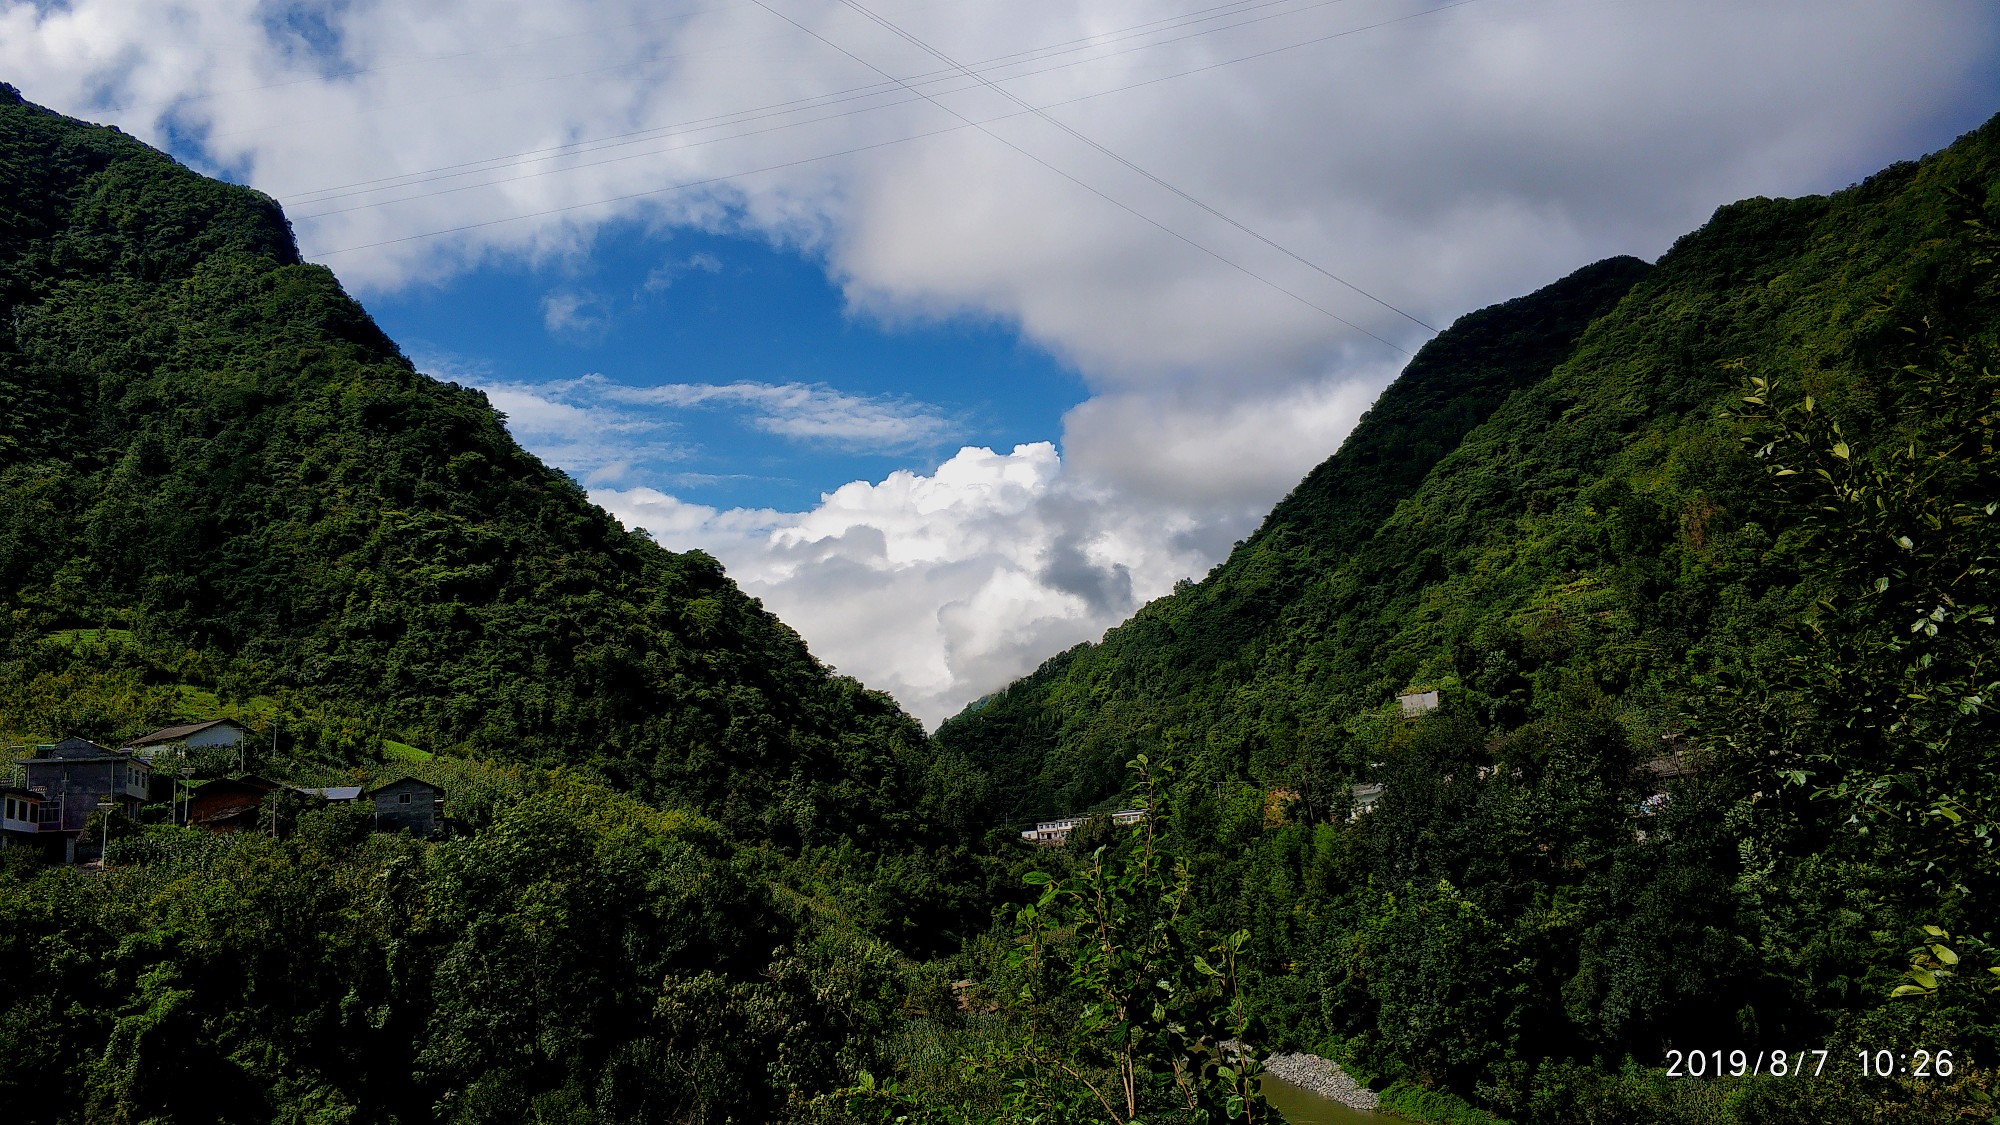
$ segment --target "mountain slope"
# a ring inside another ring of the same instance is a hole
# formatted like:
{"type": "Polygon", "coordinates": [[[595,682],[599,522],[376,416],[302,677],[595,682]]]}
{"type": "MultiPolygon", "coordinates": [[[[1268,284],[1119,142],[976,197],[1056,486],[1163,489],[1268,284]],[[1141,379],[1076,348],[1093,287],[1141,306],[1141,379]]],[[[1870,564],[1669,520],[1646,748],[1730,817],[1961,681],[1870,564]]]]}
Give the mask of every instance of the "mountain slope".
{"type": "MultiPolygon", "coordinates": [[[[0,594],[11,711],[0,719],[20,735],[51,736],[63,711],[21,701],[120,667],[142,680],[184,678],[233,697],[275,696],[293,739],[327,739],[324,709],[410,742],[535,763],[587,765],[651,798],[694,804],[742,833],[792,842],[900,832],[912,814],[908,779],[924,744],[919,729],[885,697],[827,672],[789,629],[740,592],[707,555],[670,553],[621,528],[568,480],[517,447],[481,393],[421,376],[323,267],[302,263],[278,205],[256,192],[202,178],[129,138],[26,104],[9,88],[0,94],[0,594]],[[81,671],[68,648],[41,643],[50,631],[101,624],[132,638],[81,671]]],[[[95,712],[101,738],[172,717],[137,705],[95,712]]]]}
{"type": "Polygon", "coordinates": [[[1313,470],[1269,515],[1258,529],[1203,581],[1150,605],[1095,645],[1082,645],[1053,659],[1034,674],[947,723],[936,736],[945,745],[973,755],[994,772],[1008,817],[1084,807],[1114,786],[1134,745],[1106,729],[1134,721],[1150,729],[1172,720],[1144,712],[1154,704],[1172,710],[1174,700],[1212,678],[1229,679],[1307,587],[1354,553],[1435,465],[1514,392],[1538,382],[1567,355],[1587,326],[1614,306],[1651,268],[1637,259],[1621,256],[1592,265],[1529,295],[1465,315],[1424,347],[1358,423],[1338,453],[1313,470]],[[1131,683],[1131,690],[1100,698],[1091,718],[1083,719],[1054,701],[1066,685],[1097,681],[1108,675],[1131,683]],[[1044,774],[1044,761],[1053,753],[1059,773],[1044,774]],[[1057,750],[1073,745],[1087,747],[1073,755],[1057,750]]]}
{"type": "MultiPolygon", "coordinates": [[[[1748,514],[1734,465],[1721,469],[1712,415],[1750,371],[1862,403],[1878,392],[1865,375],[1895,327],[1947,312],[1980,332],[1992,310],[1965,305],[1969,254],[1958,232],[1960,201],[1987,198],[1995,125],[1927,162],[1894,167],[1835,197],[1748,201],[1722,208],[1708,226],[1680,241],[1616,308],[1587,331],[1547,331],[1542,349],[1517,353],[1513,395],[1453,399],[1450,374],[1517,305],[1556,296],[1559,286],[1465,319],[1427,347],[1343,446],[1205,580],[1150,605],[1095,646],[1080,646],[942,727],[938,740],[991,767],[1015,814],[1082,807],[1109,795],[1132,752],[1169,743],[1212,751],[1217,772],[1278,779],[1302,739],[1327,744],[1353,719],[1409,685],[1446,686],[1478,696],[1473,706],[1504,709],[1523,683],[1486,683],[1480,664],[1502,633],[1520,634],[1518,616],[1594,599],[1582,644],[1624,646],[1629,664],[1605,687],[1618,692],[1698,665],[1714,591],[1680,591],[1748,514]],[[1448,424],[1431,443],[1378,419],[1436,410],[1442,403],[1465,424],[1461,442],[1448,424]],[[1383,448],[1410,451],[1399,467],[1373,468],[1383,448]]],[[[1609,304],[1575,303],[1587,320],[1609,304]]]]}
{"type": "MultiPolygon", "coordinates": [[[[1989,919],[2000,876],[1989,841],[2000,833],[2000,711],[1993,707],[2000,547],[2000,117],[1943,151],[1827,197],[1743,200],[1682,239],[1547,370],[1507,397],[1363,529],[1343,522],[1345,497],[1269,525],[1212,574],[945,725],[938,740],[992,769],[1015,811],[1082,808],[1116,796],[1115,765],[1141,754],[1174,771],[1149,827],[1190,877],[1189,919],[1213,933],[1245,928],[1253,994],[1270,1042],[1321,1048],[1385,1078],[1447,1091],[1520,1121],[1935,1121],[1983,1114],[1985,1071],[1944,1082],[1734,1078],[1720,1085],[1667,1080],[1668,1052],[1725,1041],[1755,1052],[1811,1042],[1845,1058],[1871,1042],[1920,1038],[1987,1059],[2000,1041],[2000,1002],[1962,978],[2000,970],[1989,919]],[[1438,689],[1442,709],[1410,719],[1394,696],[1438,689]],[[1300,576],[1272,546],[1280,541],[1321,565],[1300,576]],[[1353,802],[1359,782],[1382,785],[1367,816],[1353,802]]],[[[1342,474],[1354,439],[1315,478],[1342,474]]]]}

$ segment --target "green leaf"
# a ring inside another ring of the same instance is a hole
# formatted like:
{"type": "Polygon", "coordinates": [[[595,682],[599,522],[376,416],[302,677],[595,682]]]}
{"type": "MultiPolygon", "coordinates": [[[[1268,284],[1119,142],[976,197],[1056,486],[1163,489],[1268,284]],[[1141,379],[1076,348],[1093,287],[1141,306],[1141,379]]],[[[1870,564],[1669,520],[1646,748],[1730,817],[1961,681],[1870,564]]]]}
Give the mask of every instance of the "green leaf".
{"type": "Polygon", "coordinates": [[[1039,871],[1032,871],[1023,875],[1022,880],[1024,884],[1031,886],[1043,886],[1049,884],[1052,878],[1049,874],[1039,871]]]}
{"type": "Polygon", "coordinates": [[[1842,441],[1834,444],[1830,451],[1835,457],[1844,460],[1850,459],[1850,450],[1846,442],[1842,441]]]}
{"type": "Polygon", "coordinates": [[[1890,993],[1892,998],[1914,995],[1928,995],[1926,990],[1913,985],[1900,985],[1890,993]]]}
{"type": "Polygon", "coordinates": [[[1954,951],[1942,944],[1933,944],[1929,947],[1932,954],[1937,960],[1946,965],[1957,965],[1960,959],[1954,951]]]}

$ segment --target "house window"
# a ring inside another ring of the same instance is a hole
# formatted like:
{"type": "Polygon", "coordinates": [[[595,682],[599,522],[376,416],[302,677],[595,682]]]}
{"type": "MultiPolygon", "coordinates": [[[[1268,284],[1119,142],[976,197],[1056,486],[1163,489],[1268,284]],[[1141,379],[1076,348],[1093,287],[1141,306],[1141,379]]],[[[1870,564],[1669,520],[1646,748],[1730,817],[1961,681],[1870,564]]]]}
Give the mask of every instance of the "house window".
{"type": "Polygon", "coordinates": [[[409,794],[406,793],[399,795],[399,802],[407,804],[410,800],[409,794]]]}

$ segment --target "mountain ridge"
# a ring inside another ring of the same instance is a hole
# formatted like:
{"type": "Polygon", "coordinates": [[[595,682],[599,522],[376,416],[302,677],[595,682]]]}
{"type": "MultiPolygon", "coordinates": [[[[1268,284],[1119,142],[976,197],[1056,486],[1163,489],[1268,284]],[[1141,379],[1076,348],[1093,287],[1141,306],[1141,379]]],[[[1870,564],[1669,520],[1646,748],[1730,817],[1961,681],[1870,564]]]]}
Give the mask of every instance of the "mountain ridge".
{"type": "MultiPolygon", "coordinates": [[[[12,96],[0,104],[0,308],[8,314],[0,342],[0,603],[8,612],[8,653],[17,687],[60,670],[38,638],[56,629],[108,625],[130,633],[133,675],[158,681],[176,664],[291,703],[274,721],[313,735],[304,713],[330,703],[418,744],[543,765],[577,764],[653,798],[692,803],[739,831],[794,843],[906,832],[928,755],[921,729],[888,698],[827,670],[792,630],[742,593],[709,555],[671,553],[619,525],[572,481],[520,449],[482,393],[421,375],[324,267],[301,261],[281,208],[264,194],[203,178],[117,131],[75,122],[12,96]]],[[[146,703],[108,720],[132,728],[179,716],[145,712],[146,703]]],[[[17,705],[0,726],[49,726],[17,705]]]]}

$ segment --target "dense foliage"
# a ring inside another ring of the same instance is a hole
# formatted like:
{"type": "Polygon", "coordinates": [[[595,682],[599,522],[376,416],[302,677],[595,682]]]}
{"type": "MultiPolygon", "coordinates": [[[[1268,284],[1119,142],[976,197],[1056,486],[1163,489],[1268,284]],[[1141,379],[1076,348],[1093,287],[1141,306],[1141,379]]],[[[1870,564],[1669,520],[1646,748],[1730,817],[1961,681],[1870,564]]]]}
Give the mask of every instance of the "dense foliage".
{"type": "MultiPolygon", "coordinates": [[[[196,683],[344,711],[409,743],[547,765],[584,765],[649,797],[697,806],[740,835],[798,843],[911,838],[917,831],[916,778],[929,766],[922,731],[888,699],[822,667],[792,632],[734,586],[711,557],[663,551],[589,503],[578,486],[519,449],[481,393],[420,375],[323,267],[301,263],[279,207],[256,192],[200,177],[127,137],[31,106],[0,91],[0,676],[26,686],[67,669],[40,645],[56,630],[108,626],[170,674],[183,667],[196,683]]],[[[9,715],[16,736],[128,734],[165,714],[109,715],[120,729],[52,730],[59,715],[9,715]]]]}
{"type": "Polygon", "coordinates": [[[1834,196],[1726,206],[1646,272],[1607,269],[1559,352],[1488,350],[1487,338],[1557,288],[1455,325],[1384,395],[1438,421],[1422,441],[1380,409],[1216,571],[946,724],[938,740],[990,769],[1006,815],[1097,807],[1116,793],[1114,763],[1142,753],[1177,766],[1181,780],[1161,803],[1168,839],[1196,873],[1193,915],[1208,929],[1251,928],[1244,964],[1274,1040],[1326,1050],[1422,1095],[1534,1122],[1939,1120],[1981,1106],[2000,1051],[1991,966],[2000,741],[1994,739],[1994,358],[2000,306],[1992,231],[2000,216],[2000,120],[1923,162],[1897,166],[1834,196]],[[1832,1050],[1823,1078],[1692,1083],[1663,1077],[1670,1050],[1832,1050]],[[1953,1049],[1976,1063],[1922,1082],[1860,1075],[1857,1046],[1953,1049]],[[1488,394],[1458,416],[1433,405],[1453,366],[1489,353],[1488,394]],[[1394,697],[1434,688],[1443,708],[1406,719],[1394,697]],[[1353,814],[1352,785],[1384,785],[1373,811],[1353,814]],[[1371,472],[1389,445],[1412,450],[1400,472],[1371,472]]]}
{"type": "Polygon", "coordinates": [[[1586,326],[1609,310],[1649,268],[1638,259],[1614,258],[1587,267],[1533,294],[1468,314],[1425,347],[1359,422],[1339,454],[1314,470],[1207,580],[1150,605],[1098,645],[1083,645],[1048,662],[1036,673],[939,730],[940,743],[973,752],[993,773],[1002,807],[1009,817],[1081,807],[1121,785],[1123,765],[1141,747],[1121,734],[1127,721],[1152,726],[1151,708],[1173,709],[1213,680],[1243,673],[1226,667],[1266,635],[1311,580],[1353,554],[1402,500],[1414,492],[1434,465],[1515,391],[1535,383],[1566,355],[1586,326]],[[1113,664],[1120,668],[1120,690],[1095,697],[1087,709],[1045,706],[1045,698],[1071,690],[1058,685],[1090,683],[1113,664]],[[1067,749],[1057,756],[1047,749],[1059,741],[1067,749]],[[1088,713],[1088,730],[1074,721],[1088,713]]]}
{"type": "Polygon", "coordinates": [[[0,851],[0,1104],[24,1120],[56,1122],[1259,1122],[1258,1050],[1314,1048],[1377,1080],[1391,1106],[1432,1122],[1929,1122],[1987,1115],[2000,1047],[1996,615],[2000,119],[1942,153],[1829,197],[1730,205],[1653,266],[1618,258],[1462,320],[1425,347],[1343,446],[1213,572],[924,737],[890,701],[830,672],[701,553],[673,554],[625,530],[511,441],[482,395],[419,375],[324,269],[302,263],[272,201],[192,174],[125,136],[54,115],[0,91],[0,735],[121,737],[169,720],[234,714],[255,730],[248,763],[300,786],[418,774],[445,785],[458,830],[436,842],[374,834],[366,817],[280,791],[254,831],[223,835],[110,819],[101,870],[46,865],[25,848],[0,851]],[[1130,762],[1149,768],[1138,827],[1090,821],[1062,849],[1019,851],[1002,823],[1110,804],[1130,762]],[[1663,1073],[1671,1051],[1830,1051],[1825,1073],[1690,1081],[1663,1073]],[[1856,1049],[1955,1051],[1953,1074],[1924,1080],[1860,1073],[1856,1049]],[[1396,694],[1438,690],[1440,710],[1406,716],[1396,694]]]}
{"type": "Polygon", "coordinates": [[[0,87],[0,740],[18,745],[76,734],[112,743],[174,721],[231,715],[254,732],[240,752],[192,759],[199,774],[241,767],[299,787],[370,783],[415,770],[444,787],[453,831],[433,842],[374,833],[372,816],[279,790],[252,831],[223,835],[167,825],[164,804],[93,821],[86,844],[107,843],[101,868],[60,867],[32,846],[0,848],[0,1117],[31,1122],[756,1122],[878,1070],[900,1012],[937,988],[936,973],[910,958],[947,950],[986,921],[968,830],[982,775],[938,753],[892,701],[828,670],[703,553],[675,554],[623,529],[569,480],[519,449],[481,394],[418,374],[325,269],[301,262],[280,209],[260,194],[200,177],[117,132],[59,117],[0,87]]]}
{"type": "Polygon", "coordinates": [[[18,847],[0,869],[0,1089],[10,1120],[120,1122],[704,1122],[767,1120],[780,1114],[789,1092],[828,1088],[871,1064],[908,986],[908,967],[887,945],[815,917],[812,897],[770,877],[769,861],[731,851],[717,825],[689,814],[657,812],[621,794],[567,776],[466,768],[444,780],[486,794],[461,837],[435,844],[373,832],[369,813],[338,806],[293,812],[277,834],[154,827],[115,842],[104,871],[25,865],[18,847]]]}

